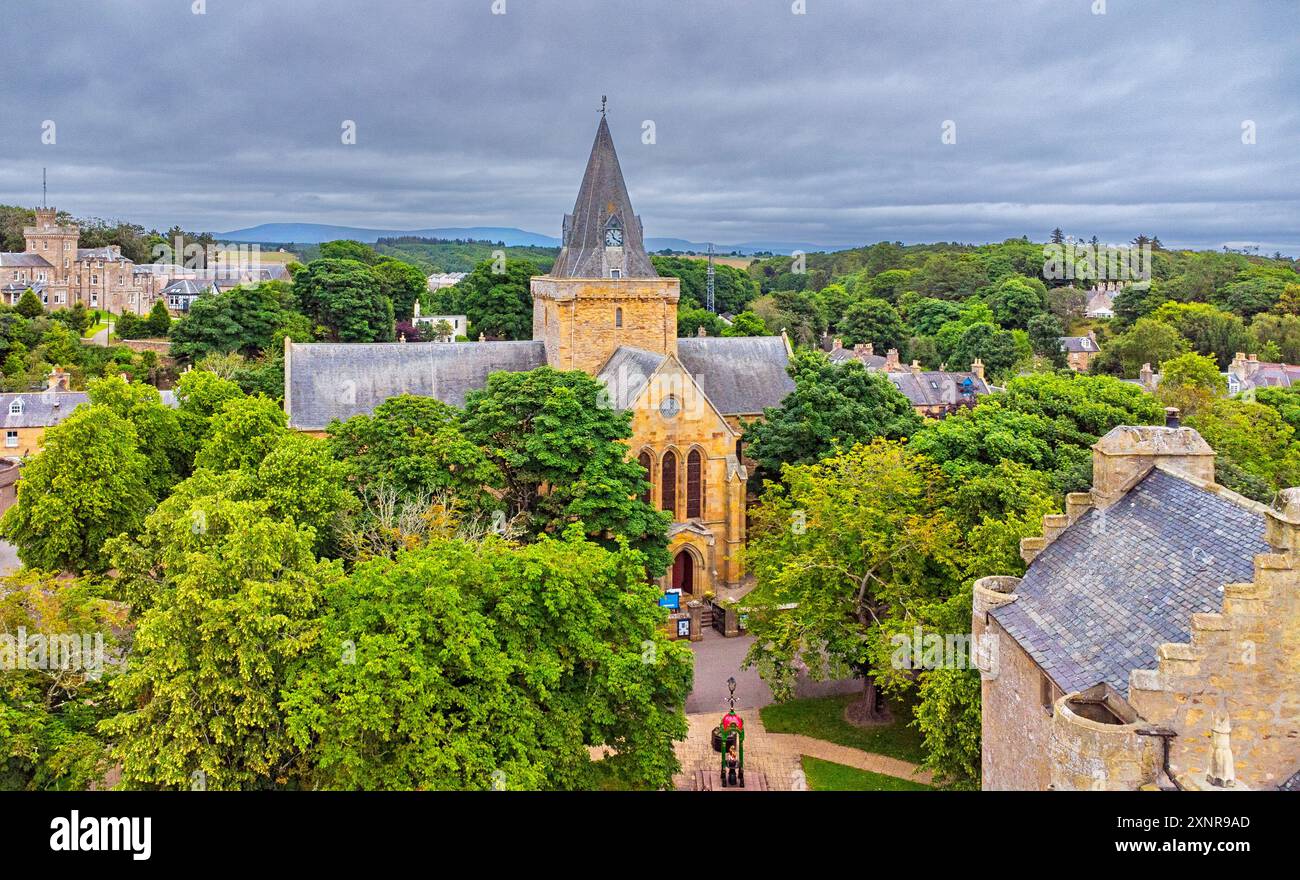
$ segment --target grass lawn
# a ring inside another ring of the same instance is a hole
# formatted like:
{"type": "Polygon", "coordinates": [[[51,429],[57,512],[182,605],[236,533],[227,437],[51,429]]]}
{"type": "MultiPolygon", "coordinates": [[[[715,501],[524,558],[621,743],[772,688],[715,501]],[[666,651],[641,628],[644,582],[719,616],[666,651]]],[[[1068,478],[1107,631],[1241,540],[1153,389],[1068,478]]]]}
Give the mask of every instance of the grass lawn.
{"type": "Polygon", "coordinates": [[[774,733],[800,734],[916,763],[923,759],[920,732],[910,725],[912,714],[911,705],[890,704],[894,719],[891,724],[868,727],[857,727],[844,720],[844,709],[849,703],[861,698],[856,694],[793,700],[785,703],[768,705],[760,709],[760,717],[767,730],[774,733]]]}
{"type": "Polygon", "coordinates": [[[815,791],[911,791],[934,790],[929,786],[918,782],[858,769],[808,756],[801,756],[802,767],[810,790],[815,791]]]}
{"type": "Polygon", "coordinates": [[[82,338],[88,339],[94,336],[95,334],[108,327],[108,322],[104,320],[90,326],[82,338]]]}

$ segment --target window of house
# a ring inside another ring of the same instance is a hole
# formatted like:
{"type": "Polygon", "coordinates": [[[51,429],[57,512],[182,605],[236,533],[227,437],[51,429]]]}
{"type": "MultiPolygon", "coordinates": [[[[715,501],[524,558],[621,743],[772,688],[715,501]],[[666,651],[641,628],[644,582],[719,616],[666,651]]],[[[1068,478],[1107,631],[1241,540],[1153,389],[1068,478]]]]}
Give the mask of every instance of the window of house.
{"type": "Polygon", "coordinates": [[[699,450],[692,450],[688,456],[687,467],[687,492],[686,515],[687,519],[698,518],[702,517],[704,484],[702,461],[702,456],[699,450]]]}
{"type": "Polygon", "coordinates": [[[620,329],[623,325],[623,312],[621,307],[615,308],[615,321],[614,326],[620,329]]]}
{"type": "Polygon", "coordinates": [[[637,460],[645,472],[644,474],[647,485],[641,496],[643,502],[648,504],[652,503],[653,486],[652,457],[648,451],[642,451],[637,460]]]}
{"type": "Polygon", "coordinates": [[[621,278],[621,270],[616,268],[610,269],[610,277],[613,279],[617,279],[621,278]]]}
{"type": "Polygon", "coordinates": [[[17,430],[6,430],[6,447],[13,448],[17,447],[19,444],[19,438],[17,430]]]}
{"type": "Polygon", "coordinates": [[[676,521],[676,500],[678,465],[677,456],[674,451],[670,450],[664,454],[661,466],[661,508],[671,513],[676,521]]]}
{"type": "Polygon", "coordinates": [[[14,399],[9,406],[9,415],[21,415],[24,409],[24,405],[22,399],[14,399]]]}

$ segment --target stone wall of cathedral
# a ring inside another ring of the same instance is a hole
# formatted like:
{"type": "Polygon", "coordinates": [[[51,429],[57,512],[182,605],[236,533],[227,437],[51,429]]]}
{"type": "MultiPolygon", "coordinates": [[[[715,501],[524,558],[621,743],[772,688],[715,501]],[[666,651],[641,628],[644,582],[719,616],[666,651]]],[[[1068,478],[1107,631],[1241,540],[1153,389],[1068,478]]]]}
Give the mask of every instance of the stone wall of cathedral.
{"type": "Polygon", "coordinates": [[[594,375],[619,346],[627,345],[658,353],[675,355],[677,334],[677,304],[680,294],[680,280],[674,278],[585,279],[553,278],[544,276],[532,278],[531,289],[534,301],[533,338],[545,342],[548,365],[561,370],[581,370],[594,375]]]}

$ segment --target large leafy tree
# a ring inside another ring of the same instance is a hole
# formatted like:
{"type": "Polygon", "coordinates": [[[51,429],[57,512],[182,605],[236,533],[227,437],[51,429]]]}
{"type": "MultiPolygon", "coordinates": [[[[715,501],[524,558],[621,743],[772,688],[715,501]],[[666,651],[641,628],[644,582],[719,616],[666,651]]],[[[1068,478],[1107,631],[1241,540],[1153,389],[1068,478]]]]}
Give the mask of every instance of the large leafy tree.
{"type": "Polygon", "coordinates": [[[310,766],[310,784],[326,789],[585,789],[611,777],[624,786],[666,788],[677,765],[672,743],[686,733],[682,706],[691,681],[690,651],[665,639],[641,555],[622,547],[610,551],[587,542],[574,527],[560,540],[543,537],[531,545],[514,546],[492,535],[479,544],[447,537],[391,560],[368,562],[331,592],[318,649],[285,698],[289,730],[310,766]],[[607,746],[614,753],[596,765],[588,753],[591,746],[607,746]]]}
{"type": "Polygon", "coordinates": [[[1045,312],[1047,305],[1047,291],[1042,281],[1035,278],[1029,279],[1019,275],[1011,275],[999,282],[984,298],[992,310],[998,324],[1007,329],[1026,329],[1030,320],[1036,316],[1045,312]]]}
{"type": "Polygon", "coordinates": [[[178,320],[170,329],[171,351],[175,357],[196,361],[209,354],[237,352],[247,356],[254,356],[281,343],[286,332],[302,342],[311,338],[311,322],[295,311],[292,288],[286,282],[265,282],[257,285],[235,287],[222,293],[202,296],[193,303],[188,314],[178,320]]]}
{"type": "MultiPolygon", "coordinates": [[[[678,277],[681,281],[681,301],[683,309],[689,306],[702,307],[707,304],[707,259],[692,257],[651,256],[651,261],[658,274],[664,277],[678,277]]],[[[715,263],[715,307],[718,313],[738,313],[745,309],[751,301],[759,295],[759,285],[742,270],[726,264],[715,263]]]]}
{"type": "Polygon", "coordinates": [[[227,400],[210,419],[208,437],[195,456],[195,466],[219,471],[255,468],[289,431],[285,411],[274,401],[260,396],[227,400]]]}
{"type": "Polygon", "coordinates": [[[880,440],[858,445],[816,464],[787,466],[783,472],[784,486],[771,482],[754,514],[747,555],[760,586],[748,596],[750,630],[757,638],[748,656],[779,696],[788,696],[798,669],[805,667],[814,675],[824,674],[827,659],[865,675],[864,715],[876,714],[876,676],[887,673],[880,663],[881,623],[914,602],[941,600],[955,590],[957,531],[945,511],[946,481],[941,472],[897,442],[880,440]]]}
{"type": "Polygon", "coordinates": [[[909,402],[886,377],[868,371],[856,360],[835,366],[820,352],[798,351],[788,367],[796,387],[777,409],[768,409],[763,420],[750,424],[745,435],[748,452],[772,478],[780,475],[782,465],[813,463],[831,453],[837,446],[843,448],[877,437],[895,439],[908,436],[921,428],[922,421],[909,402]]]}
{"type": "Polygon", "coordinates": [[[0,678],[0,790],[82,790],[103,779],[109,769],[106,748],[95,726],[111,709],[106,687],[114,671],[112,660],[121,650],[116,634],[126,632],[126,606],[109,598],[108,584],[98,578],[68,578],[26,569],[0,581],[0,633],[15,637],[19,628],[51,638],[77,638],[81,662],[66,668],[6,668],[0,678]],[[88,643],[80,634],[97,633],[100,641],[88,643]]]}
{"type": "Polygon", "coordinates": [[[392,340],[394,329],[394,308],[372,268],[357,260],[325,258],[312,261],[295,275],[293,285],[299,308],[325,329],[326,335],[334,342],[379,342],[392,340]]]}
{"type": "Polygon", "coordinates": [[[397,259],[385,258],[375,263],[371,268],[380,285],[381,291],[392,303],[395,320],[399,322],[411,321],[414,305],[428,288],[425,275],[418,267],[397,259]]]}
{"type": "Polygon", "coordinates": [[[528,372],[491,374],[486,387],[468,394],[463,424],[464,436],[480,447],[499,473],[500,501],[507,517],[533,535],[561,533],[572,521],[583,522],[588,535],[612,548],[616,536],[622,536],[645,555],[649,571],[658,576],[669,563],[666,533],[670,517],[640,499],[647,485],[642,467],[629,457],[625,442],[631,435],[631,412],[614,410],[608,403],[604,386],[583,372],[560,372],[544,366],[528,372]]]}
{"type": "Polygon", "coordinates": [[[406,497],[443,496],[465,509],[478,509],[491,502],[484,488],[497,482],[498,473],[478,445],[466,438],[461,428],[459,411],[437,399],[404,395],[388,399],[368,415],[358,415],[329,427],[329,447],[335,457],[346,465],[349,478],[360,493],[387,487],[406,497]]]}
{"type": "Polygon", "coordinates": [[[846,345],[862,343],[872,343],[876,351],[884,352],[890,349],[897,349],[906,357],[909,332],[895,308],[884,299],[864,299],[849,306],[836,326],[836,331],[846,345]]]}
{"type": "Polygon", "coordinates": [[[26,565],[44,570],[103,571],[109,563],[102,549],[106,540],[120,534],[138,532],[156,499],[150,488],[150,461],[141,451],[136,426],[103,404],[79,407],[66,421],[45,431],[43,450],[26,464],[18,488],[18,501],[0,520],[0,534],[17,546],[19,557],[26,565]]]}
{"type": "Polygon", "coordinates": [[[1152,368],[1158,371],[1161,363],[1190,350],[1189,342],[1173,326],[1151,318],[1140,318],[1130,329],[1110,340],[1104,347],[1100,356],[1093,364],[1093,370],[1128,377],[1136,377],[1145,363],[1151,364],[1152,368]]]}
{"type": "Polygon", "coordinates": [[[435,293],[435,307],[442,312],[465,314],[469,322],[471,339],[481,334],[491,339],[522,340],[531,338],[533,305],[530,289],[530,278],[540,273],[535,264],[527,260],[509,259],[501,266],[494,260],[483,261],[468,275],[454,286],[435,293]]]}
{"type": "Polygon", "coordinates": [[[91,404],[102,405],[133,424],[136,430],[140,450],[149,460],[148,485],[154,497],[163,498],[174,484],[188,474],[190,465],[186,438],[183,434],[180,420],[176,411],[162,403],[159,393],[153,386],[128,382],[118,376],[90,381],[88,388],[88,397],[91,404]]]}
{"type": "Polygon", "coordinates": [[[270,515],[267,501],[235,501],[226,496],[178,492],[161,504],[146,524],[150,538],[145,551],[119,543],[118,568],[154,582],[151,600],[138,619],[131,663],[111,684],[122,711],[101,726],[115,740],[114,755],[121,765],[123,784],[129,787],[235,789],[263,788],[292,783],[299,774],[281,703],[295,664],[318,643],[321,599],[337,585],[342,573],[337,563],[318,562],[312,553],[313,530],[270,515]]]}
{"type": "Polygon", "coordinates": [[[1253,340],[1239,316],[1224,312],[1206,303],[1171,303],[1163,305],[1155,311],[1152,317],[1173,327],[1191,343],[1192,350],[1201,355],[1213,357],[1217,360],[1219,369],[1226,369],[1236,352],[1253,350],[1253,340]]]}

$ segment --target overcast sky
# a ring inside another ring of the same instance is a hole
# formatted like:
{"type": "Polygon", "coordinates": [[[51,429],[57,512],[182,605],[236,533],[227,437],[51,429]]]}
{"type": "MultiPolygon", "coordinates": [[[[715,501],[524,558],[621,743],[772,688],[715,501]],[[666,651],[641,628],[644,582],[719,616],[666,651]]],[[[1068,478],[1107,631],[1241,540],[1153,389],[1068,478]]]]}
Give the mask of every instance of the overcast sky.
{"type": "Polygon", "coordinates": [[[504,0],[506,15],[493,15],[493,0],[206,0],[206,13],[194,15],[191,0],[50,0],[7,4],[0,39],[0,203],[38,204],[42,166],[49,167],[50,201],[78,216],[128,219],[151,227],[222,231],[268,222],[315,222],[386,228],[500,224],[558,236],[562,213],[571,210],[604,95],[632,200],[648,235],[731,242],[764,239],[847,245],[883,240],[982,242],[1026,234],[1041,241],[1052,227],[1113,242],[1152,232],[1169,245],[1210,247],[1243,242],[1300,256],[1300,31],[1295,0],[1104,0],[1105,14],[1093,14],[1099,0],[806,0],[806,15],[793,15],[791,0],[504,0]],[[343,120],[356,122],[357,144],[341,144],[343,120]],[[44,121],[55,122],[56,144],[42,144],[44,121]],[[654,122],[656,144],[642,144],[644,121],[654,122]],[[956,144],[940,140],[947,120],[955,122],[956,144]],[[1245,121],[1254,122],[1255,144],[1242,143],[1245,121]]]}

